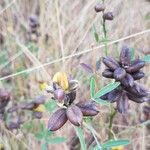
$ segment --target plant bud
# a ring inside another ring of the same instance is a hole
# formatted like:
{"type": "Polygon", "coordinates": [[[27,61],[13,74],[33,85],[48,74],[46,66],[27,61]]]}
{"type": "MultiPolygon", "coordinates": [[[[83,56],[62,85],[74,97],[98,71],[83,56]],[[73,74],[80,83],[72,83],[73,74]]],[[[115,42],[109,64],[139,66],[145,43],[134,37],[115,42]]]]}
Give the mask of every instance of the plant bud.
{"type": "Polygon", "coordinates": [[[63,101],[65,97],[65,93],[64,90],[60,89],[58,89],[54,91],[54,97],[57,101],[58,99],[58,102],[62,102],[63,101]]]}
{"type": "Polygon", "coordinates": [[[139,71],[134,73],[133,72],[132,77],[135,79],[133,80],[138,80],[144,77],[146,75],[141,71],[139,71]]]}
{"type": "Polygon", "coordinates": [[[108,78],[113,78],[113,73],[110,69],[106,69],[102,72],[102,76],[108,78]]]}
{"type": "Polygon", "coordinates": [[[77,105],[80,109],[84,117],[85,116],[94,116],[98,114],[99,112],[98,108],[97,107],[94,103],[90,101],[85,101],[87,102],[79,102],[77,105]]]}
{"type": "Polygon", "coordinates": [[[120,98],[117,102],[117,110],[121,113],[126,113],[128,108],[128,98],[125,92],[123,92],[120,98]]]}
{"type": "Polygon", "coordinates": [[[119,67],[120,67],[120,66],[116,60],[110,57],[105,57],[107,58],[103,58],[103,62],[109,69],[113,71],[119,67]]]}
{"type": "Polygon", "coordinates": [[[69,121],[76,126],[80,126],[82,121],[83,115],[79,107],[75,105],[70,105],[72,106],[68,107],[66,113],[69,121]]]}
{"type": "Polygon", "coordinates": [[[53,131],[55,131],[61,128],[67,121],[66,109],[64,108],[62,108],[58,110],[54,113],[52,115],[48,122],[48,130],[53,131]]]}
{"type": "Polygon", "coordinates": [[[102,4],[96,4],[94,8],[96,12],[100,12],[105,10],[105,6],[102,4]]]}
{"type": "Polygon", "coordinates": [[[123,47],[120,54],[120,61],[123,67],[124,66],[129,66],[130,64],[131,58],[130,49],[127,47],[123,47]]]}
{"type": "Polygon", "coordinates": [[[135,59],[137,60],[133,61],[131,65],[129,66],[131,67],[129,67],[125,70],[129,73],[133,73],[139,71],[140,69],[144,67],[145,63],[145,62],[139,59],[135,59]]]}
{"type": "Polygon", "coordinates": [[[113,20],[114,18],[114,16],[112,12],[108,12],[103,14],[103,19],[106,20],[113,20]]]}
{"type": "Polygon", "coordinates": [[[122,91],[117,89],[114,90],[109,93],[108,94],[108,98],[109,102],[113,103],[114,102],[118,101],[122,95],[122,91]]]}
{"type": "Polygon", "coordinates": [[[133,78],[130,74],[126,74],[125,78],[122,79],[121,82],[123,86],[128,87],[133,87],[134,83],[134,79],[133,78]]]}
{"type": "Polygon", "coordinates": [[[115,70],[113,75],[116,80],[122,80],[126,75],[126,71],[122,68],[120,67],[116,69],[115,70]]]}

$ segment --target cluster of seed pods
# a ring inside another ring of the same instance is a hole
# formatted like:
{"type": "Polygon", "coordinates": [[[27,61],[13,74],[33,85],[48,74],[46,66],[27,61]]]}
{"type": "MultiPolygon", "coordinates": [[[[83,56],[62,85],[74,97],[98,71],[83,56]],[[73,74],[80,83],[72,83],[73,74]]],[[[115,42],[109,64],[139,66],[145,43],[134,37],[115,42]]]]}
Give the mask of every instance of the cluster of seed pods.
{"type": "Polygon", "coordinates": [[[137,103],[141,103],[150,100],[148,91],[141,85],[135,82],[135,81],[140,79],[144,77],[144,73],[140,70],[144,67],[145,63],[144,61],[138,58],[134,60],[131,60],[131,53],[129,48],[127,47],[123,47],[120,54],[120,58],[119,61],[118,61],[111,57],[107,57],[103,58],[103,62],[107,68],[103,71],[102,75],[107,78],[115,79],[115,81],[119,81],[121,84],[118,88],[108,93],[102,97],[101,98],[110,102],[116,102],[117,104],[117,108],[120,113],[124,113],[127,111],[128,107],[128,101],[131,100],[137,103]]]}
{"type": "Polygon", "coordinates": [[[98,114],[99,112],[99,111],[95,103],[91,101],[87,101],[76,103],[74,103],[74,102],[76,98],[76,93],[78,85],[78,82],[75,80],[68,79],[66,74],[64,73],[59,73],[61,72],[57,73],[56,73],[53,80],[53,99],[57,101],[60,107],[57,111],[53,113],[48,122],[48,130],[53,131],[55,131],[61,128],[67,121],[68,119],[73,125],[78,126],[80,126],[82,123],[83,116],[94,116],[98,114]]]}

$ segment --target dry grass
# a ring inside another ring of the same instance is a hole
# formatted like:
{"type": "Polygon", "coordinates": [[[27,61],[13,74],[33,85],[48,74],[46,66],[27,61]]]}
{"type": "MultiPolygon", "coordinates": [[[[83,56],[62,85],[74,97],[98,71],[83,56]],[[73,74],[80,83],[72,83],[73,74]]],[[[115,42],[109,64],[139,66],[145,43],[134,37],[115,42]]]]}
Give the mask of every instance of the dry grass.
{"type": "MultiPolygon", "coordinates": [[[[73,75],[80,83],[80,88],[78,97],[83,97],[80,99],[89,99],[89,88],[88,77],[85,72],[81,69],[79,63],[84,62],[94,64],[96,60],[103,56],[103,49],[104,47],[102,43],[97,44],[94,40],[92,29],[93,24],[95,24],[98,30],[100,35],[102,35],[102,28],[99,29],[100,24],[101,14],[96,14],[93,8],[97,1],[98,0],[66,0],[62,1],[56,0],[0,0],[0,32],[4,37],[4,44],[0,46],[0,60],[6,55],[7,60],[0,64],[1,70],[7,68],[11,70],[11,74],[5,77],[0,77],[0,85],[8,88],[12,90],[13,96],[12,104],[21,101],[31,99],[40,93],[38,81],[45,81],[50,83],[52,75],[59,70],[64,70],[69,74],[73,75]],[[38,47],[40,49],[33,51],[29,48],[28,39],[28,33],[29,29],[28,22],[28,18],[33,14],[39,15],[39,21],[40,25],[39,30],[40,36],[37,43],[34,43],[34,47],[38,47]],[[12,77],[11,85],[6,82],[8,77],[12,77]],[[24,78],[27,73],[28,79],[24,78]]],[[[150,2],[143,0],[106,0],[107,10],[115,12],[115,20],[107,23],[108,34],[110,38],[109,49],[109,55],[117,56],[119,50],[124,43],[136,49],[136,55],[142,57],[146,54],[150,54],[150,2]],[[149,19],[145,18],[149,15],[149,19]]],[[[114,126],[118,127],[118,133],[115,137],[129,139],[133,142],[127,149],[136,150],[146,150],[146,148],[149,144],[150,137],[145,126],[144,128],[132,126],[137,124],[142,111],[142,105],[137,105],[131,102],[130,107],[131,108],[126,116],[118,115],[115,117],[114,126]],[[123,125],[122,122],[129,122],[123,125]]],[[[1,126],[0,142],[3,142],[8,150],[13,149],[40,149],[33,135],[29,133],[23,133],[21,129],[16,133],[11,133],[1,126]]],[[[107,140],[106,131],[103,127],[107,125],[108,123],[106,116],[108,114],[109,110],[104,107],[100,107],[101,113],[94,121],[94,126],[97,130],[97,134],[102,137],[102,141],[107,140]]],[[[72,130],[73,130],[69,123],[56,133],[55,135],[69,137],[72,130]]],[[[150,88],[150,79],[149,74],[150,66],[145,66],[146,77],[139,82],[143,83],[148,88],[150,88]]],[[[68,148],[67,144],[61,144],[48,147],[50,150],[53,149],[59,150],[63,149],[67,150],[68,148]]],[[[103,87],[108,81],[100,77],[98,80],[99,88],[103,87]]],[[[47,122],[48,117],[47,113],[45,117],[47,122]]],[[[101,66],[101,70],[103,70],[103,66],[101,66]]],[[[88,133],[86,129],[84,133],[88,133]]]]}

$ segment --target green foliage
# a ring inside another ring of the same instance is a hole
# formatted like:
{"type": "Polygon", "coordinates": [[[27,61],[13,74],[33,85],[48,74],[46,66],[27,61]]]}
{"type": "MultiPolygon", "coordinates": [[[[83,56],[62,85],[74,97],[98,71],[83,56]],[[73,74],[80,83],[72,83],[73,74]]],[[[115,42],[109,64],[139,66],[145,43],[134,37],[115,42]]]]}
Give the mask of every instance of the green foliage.
{"type": "Polygon", "coordinates": [[[143,59],[144,61],[150,63],[150,55],[145,55],[143,59]]]}
{"type": "Polygon", "coordinates": [[[96,84],[95,77],[93,76],[91,76],[90,81],[90,92],[91,98],[94,97],[95,93],[96,93],[95,88],[96,88],[96,84]]]}
{"type": "Polygon", "coordinates": [[[98,43],[99,41],[99,36],[96,30],[96,28],[94,24],[92,29],[94,36],[96,42],[98,43]]]}
{"type": "Polygon", "coordinates": [[[52,112],[56,109],[57,105],[55,101],[54,100],[50,100],[44,104],[45,107],[47,111],[52,112]]]}
{"type": "Polygon", "coordinates": [[[135,58],[135,48],[131,48],[131,52],[130,50],[131,56],[131,60],[134,60],[135,58]]]}
{"type": "Polygon", "coordinates": [[[83,131],[80,127],[76,127],[76,129],[75,127],[77,135],[79,138],[81,146],[81,150],[87,150],[85,141],[83,131]]]}
{"type": "Polygon", "coordinates": [[[110,148],[114,147],[127,145],[131,143],[130,142],[129,140],[110,140],[102,144],[102,147],[105,148],[110,148]]]}

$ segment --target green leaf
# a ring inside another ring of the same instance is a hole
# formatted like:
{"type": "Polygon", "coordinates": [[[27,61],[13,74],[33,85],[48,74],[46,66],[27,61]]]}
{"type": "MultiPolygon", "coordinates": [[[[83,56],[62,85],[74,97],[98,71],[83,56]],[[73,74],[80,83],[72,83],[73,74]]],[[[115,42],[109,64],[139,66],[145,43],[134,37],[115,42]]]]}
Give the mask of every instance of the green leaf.
{"type": "Polygon", "coordinates": [[[134,60],[135,56],[135,48],[131,48],[131,52],[130,50],[131,56],[131,60],[134,60]]]}
{"type": "Polygon", "coordinates": [[[42,140],[45,136],[45,133],[41,132],[37,133],[36,132],[35,136],[38,140],[42,140]]]}
{"type": "Polygon", "coordinates": [[[147,56],[144,56],[143,60],[146,62],[150,62],[150,55],[145,55],[147,56]]]}
{"type": "Polygon", "coordinates": [[[100,90],[94,95],[94,99],[100,98],[102,96],[108,93],[116,88],[120,85],[120,82],[115,82],[111,83],[106,86],[100,90]]]}
{"type": "Polygon", "coordinates": [[[93,75],[90,79],[90,92],[91,98],[94,97],[95,93],[95,88],[96,84],[95,77],[93,75]]]}
{"type": "Polygon", "coordinates": [[[96,30],[95,24],[94,26],[93,24],[93,28],[92,28],[95,39],[98,44],[99,41],[99,36],[96,30]]]}
{"type": "Polygon", "coordinates": [[[58,144],[66,141],[66,138],[62,137],[57,137],[52,139],[50,138],[49,138],[45,141],[49,144],[58,144]]]}
{"type": "Polygon", "coordinates": [[[76,127],[76,131],[77,135],[79,138],[81,146],[81,150],[87,150],[85,141],[83,131],[80,127],[76,127]]]}
{"type": "Polygon", "coordinates": [[[120,146],[128,145],[130,142],[129,140],[112,140],[108,141],[102,144],[102,147],[105,148],[110,148],[120,146]]]}

